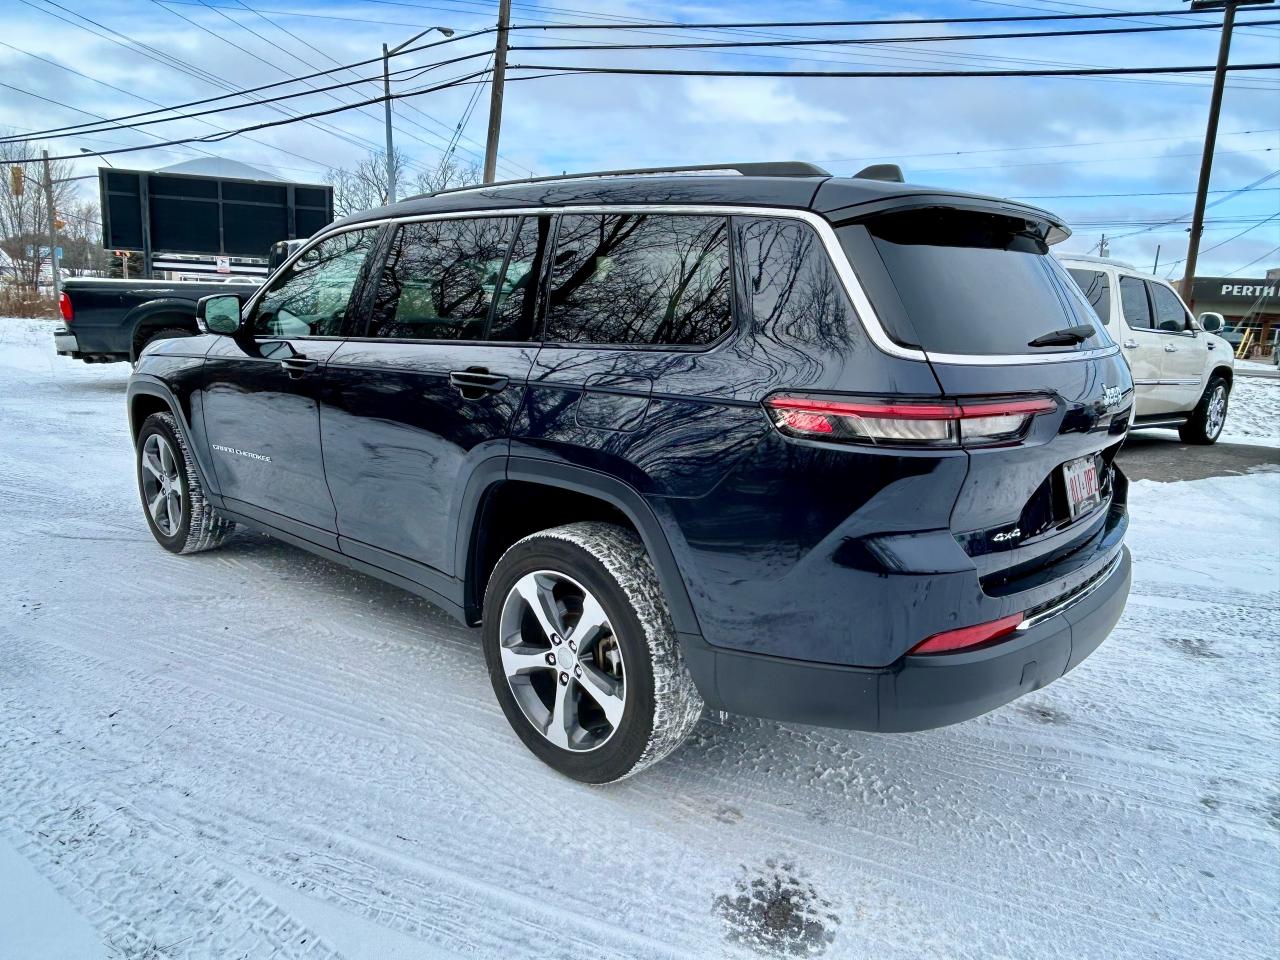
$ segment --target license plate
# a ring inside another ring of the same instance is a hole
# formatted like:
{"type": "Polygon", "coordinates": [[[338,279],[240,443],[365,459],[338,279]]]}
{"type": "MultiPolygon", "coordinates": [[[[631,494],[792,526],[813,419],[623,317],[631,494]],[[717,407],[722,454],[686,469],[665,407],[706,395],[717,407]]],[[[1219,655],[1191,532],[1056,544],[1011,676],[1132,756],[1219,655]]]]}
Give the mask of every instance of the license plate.
{"type": "Polygon", "coordinates": [[[1073,519],[1087,513],[1100,504],[1101,500],[1099,477],[1096,457],[1090,456],[1069,461],[1062,466],[1064,482],[1066,488],[1071,517],[1073,519]]]}

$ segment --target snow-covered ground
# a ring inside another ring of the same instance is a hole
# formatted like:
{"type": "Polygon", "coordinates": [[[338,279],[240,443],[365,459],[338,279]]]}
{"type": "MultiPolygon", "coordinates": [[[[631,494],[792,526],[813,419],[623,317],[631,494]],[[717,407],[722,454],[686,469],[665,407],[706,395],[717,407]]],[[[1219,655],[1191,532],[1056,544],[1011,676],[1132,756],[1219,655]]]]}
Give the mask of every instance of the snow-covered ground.
{"type": "Polygon", "coordinates": [[[1271,445],[1280,445],[1280,379],[1248,376],[1238,376],[1234,379],[1228,406],[1228,414],[1221,440],[1227,442],[1267,441],[1271,445]]]}
{"type": "Polygon", "coordinates": [[[261,536],[241,533],[221,551],[186,559],[153,544],[137,502],[123,407],[125,366],[90,367],[53,357],[46,324],[0,320],[0,958],[135,958],[704,957],[1148,958],[1273,957],[1280,938],[1280,473],[1180,483],[1134,483],[1132,494],[1133,595],[1118,629],[1093,657],[1062,681],[980,720],[929,733],[891,736],[814,729],[740,718],[706,719],[687,745],[660,766],[612,788],[587,788],[552,774],[520,746],[494,703],[475,636],[420,600],[261,536]]]}

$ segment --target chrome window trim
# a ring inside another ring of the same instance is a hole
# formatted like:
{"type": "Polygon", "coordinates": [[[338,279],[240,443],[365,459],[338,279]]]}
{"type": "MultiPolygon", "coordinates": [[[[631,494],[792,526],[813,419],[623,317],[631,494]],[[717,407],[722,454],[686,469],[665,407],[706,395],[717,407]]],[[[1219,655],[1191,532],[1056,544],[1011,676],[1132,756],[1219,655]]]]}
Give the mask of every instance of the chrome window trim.
{"type": "MultiPolygon", "coordinates": [[[[901,346],[890,338],[842,248],[831,222],[814,211],[790,208],[736,204],[620,204],[571,204],[538,207],[529,206],[386,216],[325,230],[313,237],[280,265],[277,272],[288,269],[295,260],[316,244],[339,233],[394,224],[450,219],[577,214],[666,214],[773,217],[799,220],[813,228],[821,240],[831,263],[840,278],[860,323],[871,342],[884,354],[913,361],[980,366],[1004,366],[1077,361],[1115,355],[1120,349],[1117,344],[1091,350],[1048,354],[994,355],[927,353],[920,349],[901,346]]],[[[264,293],[275,277],[275,272],[264,281],[258,295],[264,293]]],[[[256,309],[256,297],[246,305],[246,310],[256,309]]]]}
{"type": "MultiPolygon", "coordinates": [[[[247,319],[251,319],[260,301],[270,289],[273,281],[308,251],[333,236],[352,231],[369,229],[378,232],[388,221],[376,220],[325,230],[314,235],[301,245],[272,272],[266,276],[254,294],[244,303],[241,313],[242,328],[247,319]]],[[[314,339],[343,340],[342,336],[316,336],[287,338],[277,337],[258,337],[255,333],[254,340],[305,339],[314,339]]],[[[370,253],[376,252],[377,247],[376,242],[374,248],[370,253]]]]}

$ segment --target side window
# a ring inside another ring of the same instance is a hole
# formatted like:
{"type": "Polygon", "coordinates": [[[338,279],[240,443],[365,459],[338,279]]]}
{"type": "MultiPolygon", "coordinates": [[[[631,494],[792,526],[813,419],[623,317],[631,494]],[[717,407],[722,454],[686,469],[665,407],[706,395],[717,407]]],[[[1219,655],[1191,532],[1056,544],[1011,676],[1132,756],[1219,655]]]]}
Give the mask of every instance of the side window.
{"type": "Polygon", "coordinates": [[[517,217],[448,219],[405,224],[398,228],[379,280],[367,336],[398,339],[483,340],[507,253],[516,231],[517,217]]]}
{"type": "Polygon", "coordinates": [[[814,345],[836,352],[848,349],[853,342],[857,321],[842,284],[817,233],[807,224],[784,218],[734,218],[740,248],[743,252],[740,274],[745,300],[749,303],[756,330],[764,340],[814,345]]]}
{"type": "Polygon", "coordinates": [[[310,248],[275,280],[258,302],[253,319],[254,335],[260,337],[338,336],[342,334],[351,296],[365,261],[374,244],[377,227],[337,234],[310,248]]]}
{"type": "Polygon", "coordinates": [[[1182,332],[1186,330],[1189,316],[1182,302],[1172,290],[1160,283],[1149,283],[1155,311],[1155,327],[1163,332],[1182,332]]]}
{"type": "Polygon", "coordinates": [[[721,216],[626,214],[620,215],[566,215],[560,220],[548,300],[547,339],[551,341],[602,344],[707,345],[731,328],[728,220],[721,216]]]}
{"type": "Polygon", "coordinates": [[[539,280],[542,276],[548,237],[551,222],[549,217],[527,217],[522,219],[508,258],[505,270],[497,292],[493,318],[487,339],[494,341],[527,341],[536,339],[537,297],[539,280]]]}
{"type": "Polygon", "coordinates": [[[1126,322],[1132,329],[1149,330],[1153,325],[1144,281],[1136,277],[1122,276],[1119,280],[1123,314],[1126,322]]]}
{"type": "Polygon", "coordinates": [[[1104,272],[1070,267],[1068,271],[1104,324],[1110,324],[1110,285],[1108,275],[1104,272]]]}

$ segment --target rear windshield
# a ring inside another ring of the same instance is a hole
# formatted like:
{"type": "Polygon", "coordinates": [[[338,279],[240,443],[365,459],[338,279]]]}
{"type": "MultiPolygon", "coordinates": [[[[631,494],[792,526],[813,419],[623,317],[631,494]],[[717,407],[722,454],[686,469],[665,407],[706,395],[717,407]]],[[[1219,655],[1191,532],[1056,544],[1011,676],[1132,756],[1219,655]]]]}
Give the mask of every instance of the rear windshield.
{"type": "Polygon", "coordinates": [[[906,317],[899,331],[914,330],[915,345],[934,353],[991,355],[1034,354],[1093,349],[1110,343],[1094,312],[1064,268],[1049,254],[1041,226],[1022,219],[984,213],[930,209],[887,214],[864,223],[906,317]]]}

